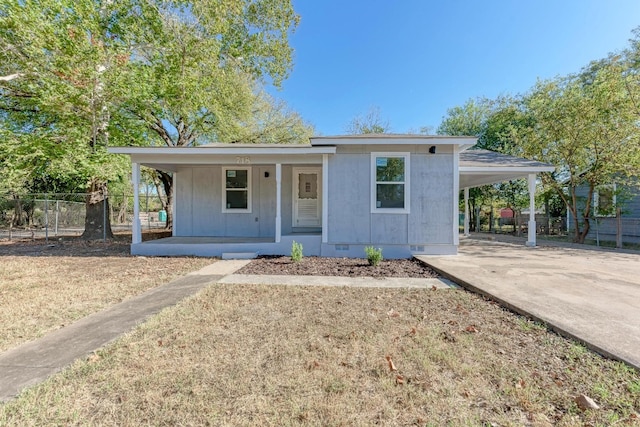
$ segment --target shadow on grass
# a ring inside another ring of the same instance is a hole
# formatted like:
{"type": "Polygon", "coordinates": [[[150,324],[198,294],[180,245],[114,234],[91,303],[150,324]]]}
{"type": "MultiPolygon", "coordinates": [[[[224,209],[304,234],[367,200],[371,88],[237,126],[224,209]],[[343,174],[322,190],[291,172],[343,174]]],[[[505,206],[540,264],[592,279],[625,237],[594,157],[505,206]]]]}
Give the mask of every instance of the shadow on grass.
{"type": "MultiPolygon", "coordinates": [[[[130,257],[131,233],[116,233],[113,239],[109,239],[105,242],[101,241],[87,241],[78,236],[58,236],[47,240],[43,238],[29,239],[15,239],[11,240],[5,239],[0,240],[0,257],[9,256],[40,257],[49,257],[53,256],[66,257],[130,257]]],[[[171,236],[171,231],[159,231],[153,230],[142,233],[142,241],[153,240],[171,236]]]]}

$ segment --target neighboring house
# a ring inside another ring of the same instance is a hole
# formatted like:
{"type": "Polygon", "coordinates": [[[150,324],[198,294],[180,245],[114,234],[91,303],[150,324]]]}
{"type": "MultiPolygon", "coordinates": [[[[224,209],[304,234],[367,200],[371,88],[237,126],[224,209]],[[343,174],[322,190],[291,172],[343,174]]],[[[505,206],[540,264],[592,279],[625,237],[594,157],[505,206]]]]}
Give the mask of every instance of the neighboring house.
{"type": "MultiPolygon", "coordinates": [[[[592,212],[590,224],[590,230],[587,235],[587,239],[616,242],[618,232],[618,224],[620,224],[622,242],[640,244],[640,186],[622,185],[612,182],[612,183],[599,186],[594,190],[592,201],[592,212]],[[620,221],[618,223],[617,212],[618,207],[620,211],[620,221]]],[[[574,218],[568,213],[567,218],[568,229],[570,236],[575,227],[574,218]]],[[[577,195],[584,200],[588,194],[588,190],[585,186],[577,188],[577,195]]]]}
{"type": "Polygon", "coordinates": [[[142,243],[139,221],[134,221],[132,253],[142,255],[182,255],[248,257],[267,254],[289,254],[293,240],[303,244],[305,255],[337,257],[363,257],[365,246],[381,247],[386,258],[405,258],[417,254],[456,254],[459,241],[458,223],[459,189],[527,176],[535,192],[535,173],[554,169],[548,165],[480,150],[464,151],[476,144],[476,138],[440,136],[379,134],[311,138],[310,145],[238,144],[217,144],[186,148],[152,147],[111,147],[109,152],[131,155],[133,170],[135,206],[137,211],[138,184],[141,165],[173,173],[174,189],[173,237],[142,243]]]}

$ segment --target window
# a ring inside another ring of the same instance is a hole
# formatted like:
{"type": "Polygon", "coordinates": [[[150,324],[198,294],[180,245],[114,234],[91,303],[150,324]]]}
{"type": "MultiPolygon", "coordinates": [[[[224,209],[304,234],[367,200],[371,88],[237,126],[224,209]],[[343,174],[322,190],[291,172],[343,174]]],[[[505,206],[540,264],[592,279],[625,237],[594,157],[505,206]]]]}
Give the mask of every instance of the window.
{"type": "Polygon", "coordinates": [[[610,185],[604,185],[597,188],[594,193],[594,212],[597,217],[612,217],[616,216],[616,187],[615,183],[610,185]]]}
{"type": "Polygon", "coordinates": [[[371,160],[372,158],[372,204],[371,211],[376,212],[399,213],[409,213],[409,153],[372,153],[371,160]]]}
{"type": "Polygon", "coordinates": [[[251,168],[223,168],[223,185],[222,212],[242,212],[251,213],[251,190],[250,186],[251,180],[251,168]]]}

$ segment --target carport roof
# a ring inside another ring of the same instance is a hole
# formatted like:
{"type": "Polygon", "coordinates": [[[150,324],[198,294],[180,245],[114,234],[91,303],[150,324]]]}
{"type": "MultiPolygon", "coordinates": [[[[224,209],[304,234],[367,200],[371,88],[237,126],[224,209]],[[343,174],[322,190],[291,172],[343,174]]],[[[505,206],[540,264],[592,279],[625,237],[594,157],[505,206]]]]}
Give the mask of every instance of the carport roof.
{"type": "Polygon", "coordinates": [[[501,182],[526,177],[531,173],[550,172],[555,170],[554,166],[544,163],[507,155],[487,150],[474,149],[461,152],[459,159],[460,188],[469,188],[501,182]]]}

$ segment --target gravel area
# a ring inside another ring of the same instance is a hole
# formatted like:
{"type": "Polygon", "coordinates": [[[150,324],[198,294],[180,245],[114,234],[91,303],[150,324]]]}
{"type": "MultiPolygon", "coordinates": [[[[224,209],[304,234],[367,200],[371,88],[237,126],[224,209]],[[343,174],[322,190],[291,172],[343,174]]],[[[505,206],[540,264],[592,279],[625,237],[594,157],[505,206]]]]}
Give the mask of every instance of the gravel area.
{"type": "Polygon", "coordinates": [[[352,277],[391,277],[414,278],[435,278],[439,277],[437,273],[416,259],[392,259],[384,260],[378,265],[374,267],[369,265],[367,259],[311,257],[304,257],[300,262],[293,262],[289,256],[264,256],[254,260],[237,272],[239,274],[284,275],[306,275],[352,277]]]}

